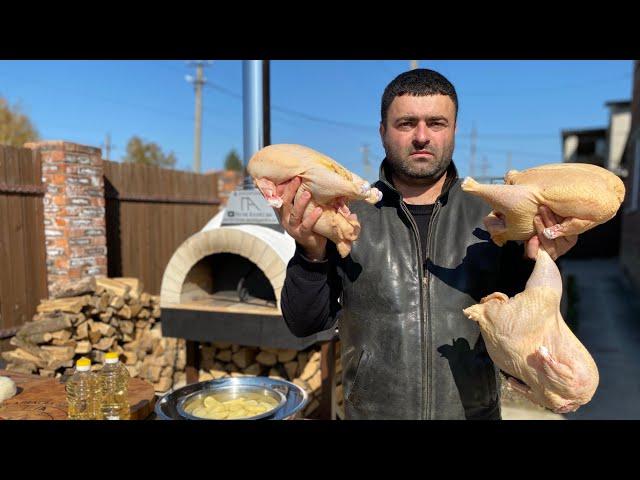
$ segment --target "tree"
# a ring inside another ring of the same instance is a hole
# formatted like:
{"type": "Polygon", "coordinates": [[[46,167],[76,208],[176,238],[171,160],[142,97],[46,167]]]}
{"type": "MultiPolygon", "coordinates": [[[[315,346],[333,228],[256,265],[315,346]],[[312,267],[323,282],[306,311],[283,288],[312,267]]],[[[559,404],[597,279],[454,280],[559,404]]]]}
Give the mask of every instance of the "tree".
{"type": "Polygon", "coordinates": [[[27,116],[22,113],[19,105],[10,106],[4,98],[0,97],[0,144],[16,147],[22,147],[25,143],[39,140],[39,135],[35,128],[27,116]]]}
{"type": "Polygon", "coordinates": [[[232,149],[226,157],[224,166],[225,170],[230,170],[242,172],[244,167],[235,149],[232,149]]]}
{"type": "Polygon", "coordinates": [[[177,160],[172,151],[167,155],[163,153],[159,145],[153,142],[146,142],[138,136],[133,136],[128,142],[126,148],[126,155],[123,160],[126,162],[130,162],[156,166],[160,167],[171,168],[175,165],[177,160]]]}

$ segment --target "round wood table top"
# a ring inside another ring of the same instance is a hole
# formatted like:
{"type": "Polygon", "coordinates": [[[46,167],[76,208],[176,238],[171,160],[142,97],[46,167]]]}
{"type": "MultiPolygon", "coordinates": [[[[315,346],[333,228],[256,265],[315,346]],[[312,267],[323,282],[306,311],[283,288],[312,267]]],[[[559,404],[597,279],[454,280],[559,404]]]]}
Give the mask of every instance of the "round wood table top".
{"type": "MultiPolygon", "coordinates": [[[[16,384],[18,391],[16,395],[0,404],[0,419],[11,420],[67,420],[67,406],[65,386],[59,379],[43,377],[4,370],[0,370],[0,376],[10,377],[16,384]]],[[[138,420],[147,418],[152,414],[155,403],[155,393],[153,385],[146,381],[136,378],[131,378],[128,389],[132,420],[138,420]]]]}

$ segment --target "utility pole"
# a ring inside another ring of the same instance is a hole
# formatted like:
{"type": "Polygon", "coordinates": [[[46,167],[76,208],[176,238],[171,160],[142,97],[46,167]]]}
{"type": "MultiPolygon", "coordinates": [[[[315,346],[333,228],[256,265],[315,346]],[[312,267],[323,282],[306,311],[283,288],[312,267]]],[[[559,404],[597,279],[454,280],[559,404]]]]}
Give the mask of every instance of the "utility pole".
{"type": "Polygon", "coordinates": [[[410,63],[410,69],[413,70],[418,68],[418,60],[411,60],[410,63]]]}
{"type": "Polygon", "coordinates": [[[481,177],[485,178],[486,180],[488,176],[488,172],[489,164],[486,155],[483,155],[483,159],[481,165],[481,177]]]}
{"type": "Polygon", "coordinates": [[[106,155],[105,159],[109,161],[110,159],[110,151],[116,148],[113,144],[112,146],[111,140],[110,133],[107,133],[105,139],[105,143],[101,146],[105,149],[106,155]]]}
{"type": "Polygon", "coordinates": [[[473,177],[475,174],[475,168],[476,146],[476,142],[477,132],[475,126],[475,121],[472,125],[471,138],[471,153],[469,167],[469,176],[473,177]]]}
{"type": "Polygon", "coordinates": [[[369,153],[370,149],[368,144],[363,144],[363,145],[360,149],[363,155],[363,161],[365,173],[366,180],[370,182],[371,181],[370,176],[370,170],[369,153]]]}
{"type": "Polygon", "coordinates": [[[194,146],[194,152],[193,169],[195,173],[200,173],[201,159],[201,123],[202,113],[202,88],[206,81],[203,70],[205,66],[209,66],[212,62],[208,61],[199,60],[188,63],[192,66],[196,66],[196,76],[195,78],[190,75],[185,77],[188,82],[194,84],[195,96],[195,123],[194,146]]]}

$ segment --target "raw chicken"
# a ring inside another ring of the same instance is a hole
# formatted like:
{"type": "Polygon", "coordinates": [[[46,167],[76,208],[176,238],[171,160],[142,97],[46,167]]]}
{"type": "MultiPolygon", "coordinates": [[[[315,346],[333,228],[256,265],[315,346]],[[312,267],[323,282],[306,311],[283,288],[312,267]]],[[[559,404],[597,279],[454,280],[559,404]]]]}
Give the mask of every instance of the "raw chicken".
{"type": "Polygon", "coordinates": [[[557,215],[565,218],[563,222],[545,229],[544,234],[549,239],[580,234],[614,217],[624,198],[625,188],[620,178],[603,168],[594,165],[574,163],[562,163],[545,165],[522,171],[511,170],[505,176],[505,185],[480,184],[468,176],[461,185],[463,190],[482,198],[490,204],[493,210],[483,221],[495,244],[502,246],[507,240],[528,240],[536,233],[533,221],[540,205],[545,205],[557,215]]]}
{"type": "Polygon", "coordinates": [[[323,211],[313,230],[334,242],[340,255],[345,258],[351,250],[351,242],[357,239],[360,231],[360,225],[355,215],[350,212],[348,205],[349,200],[364,200],[373,205],[382,199],[382,193],[360,177],[344,168],[332,159],[308,147],[292,144],[277,144],[264,147],[252,157],[247,166],[248,173],[252,176],[257,187],[271,206],[278,208],[282,206],[282,199],[276,194],[276,186],[299,176],[302,182],[295,196],[295,202],[303,192],[308,191],[312,194],[305,215],[319,205],[323,211]]]}
{"type": "Polygon", "coordinates": [[[510,299],[504,293],[496,292],[482,299],[480,303],[463,310],[464,314],[479,324],[489,355],[498,367],[515,378],[508,378],[509,385],[528,399],[557,413],[565,413],[574,411],[591,400],[599,383],[598,369],[592,357],[564,322],[559,309],[562,290],[562,283],[558,267],[544,249],[539,248],[536,264],[523,292],[510,299]]]}

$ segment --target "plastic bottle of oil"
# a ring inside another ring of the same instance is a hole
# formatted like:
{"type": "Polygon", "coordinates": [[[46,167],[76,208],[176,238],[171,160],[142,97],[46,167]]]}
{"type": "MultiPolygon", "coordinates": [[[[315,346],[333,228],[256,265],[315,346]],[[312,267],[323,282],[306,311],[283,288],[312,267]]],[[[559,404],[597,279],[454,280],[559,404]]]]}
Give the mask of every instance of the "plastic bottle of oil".
{"type": "Polygon", "coordinates": [[[98,379],[95,373],[91,372],[91,361],[87,358],[82,358],[76,361],[76,368],[75,372],[65,385],[68,407],[68,418],[75,420],[93,420],[101,418],[100,405],[100,391],[98,379]]]}
{"type": "Polygon", "coordinates": [[[98,372],[98,377],[102,394],[101,409],[102,417],[107,420],[128,420],[130,417],[130,406],[128,400],[128,385],[130,376],[128,371],[124,365],[120,362],[116,352],[110,352],[105,355],[104,367],[98,372]]]}

